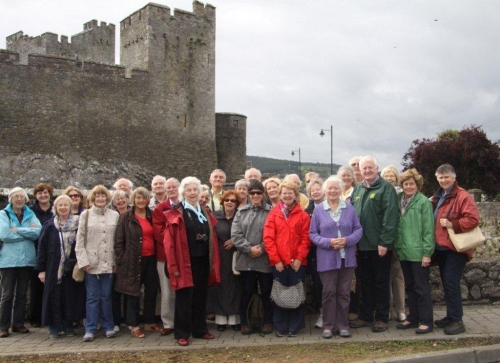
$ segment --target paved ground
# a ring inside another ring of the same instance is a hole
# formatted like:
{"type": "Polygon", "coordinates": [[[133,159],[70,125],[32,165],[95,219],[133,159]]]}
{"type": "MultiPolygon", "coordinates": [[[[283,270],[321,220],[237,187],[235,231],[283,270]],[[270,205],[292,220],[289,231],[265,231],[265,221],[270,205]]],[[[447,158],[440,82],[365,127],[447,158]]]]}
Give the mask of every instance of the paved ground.
{"type": "MultiPolygon", "coordinates": [[[[89,351],[174,349],[198,349],[203,347],[212,348],[258,346],[277,344],[292,344],[329,343],[334,344],[350,342],[409,340],[452,339],[459,337],[500,337],[500,305],[464,306],[464,322],[466,326],[466,333],[456,336],[446,336],[441,329],[436,328],[432,333],[424,335],[416,335],[413,330],[396,330],[396,321],[391,321],[388,330],[383,333],[373,333],[369,328],[351,329],[353,337],[349,339],[336,338],[327,340],[321,338],[322,330],[313,328],[317,316],[311,315],[306,316],[306,328],[299,332],[298,336],[294,338],[278,338],[273,334],[262,337],[257,334],[245,336],[230,330],[221,333],[216,330],[213,324],[208,325],[210,330],[217,338],[213,340],[191,339],[191,346],[182,348],[177,345],[172,335],[163,337],[156,333],[148,333],[145,339],[133,338],[125,326],[116,339],[108,339],[104,337],[103,332],[99,332],[93,342],[86,343],[82,342],[83,329],[77,329],[77,336],[72,338],[64,337],[58,340],[49,340],[47,328],[31,329],[31,334],[20,334],[12,333],[8,338],[0,339],[0,355],[44,353],[82,352],[89,351]]],[[[435,307],[434,315],[436,319],[444,316],[444,307],[435,307]]]]}

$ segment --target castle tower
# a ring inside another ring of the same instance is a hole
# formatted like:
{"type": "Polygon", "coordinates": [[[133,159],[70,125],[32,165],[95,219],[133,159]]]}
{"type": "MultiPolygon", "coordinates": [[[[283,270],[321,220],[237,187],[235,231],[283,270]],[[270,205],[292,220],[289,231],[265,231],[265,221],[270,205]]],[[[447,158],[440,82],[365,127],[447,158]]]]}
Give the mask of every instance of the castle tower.
{"type": "Polygon", "coordinates": [[[121,65],[129,71],[134,68],[146,69],[150,75],[151,89],[157,107],[161,109],[161,122],[152,126],[161,132],[181,138],[186,132],[190,135],[189,144],[210,144],[214,146],[202,151],[214,160],[213,165],[217,165],[217,156],[215,146],[215,8],[210,5],[193,1],[193,12],[175,9],[172,16],[170,7],[150,3],[120,22],[120,43],[121,65]]]}
{"type": "Polygon", "coordinates": [[[234,113],[216,113],[216,132],[217,136],[216,140],[218,159],[218,167],[225,171],[228,181],[236,181],[245,173],[246,147],[246,123],[247,117],[243,115],[234,113]]]}

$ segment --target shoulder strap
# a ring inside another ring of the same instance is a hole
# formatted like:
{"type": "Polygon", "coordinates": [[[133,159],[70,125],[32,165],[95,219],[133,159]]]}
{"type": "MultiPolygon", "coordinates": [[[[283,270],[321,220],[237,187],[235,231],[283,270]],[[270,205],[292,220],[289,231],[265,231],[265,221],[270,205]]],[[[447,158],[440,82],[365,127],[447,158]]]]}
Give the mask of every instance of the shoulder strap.
{"type": "Polygon", "coordinates": [[[85,235],[84,244],[84,248],[86,248],[87,242],[87,234],[88,228],[89,212],[90,214],[89,209],[86,210],[85,223],[85,235]]]}

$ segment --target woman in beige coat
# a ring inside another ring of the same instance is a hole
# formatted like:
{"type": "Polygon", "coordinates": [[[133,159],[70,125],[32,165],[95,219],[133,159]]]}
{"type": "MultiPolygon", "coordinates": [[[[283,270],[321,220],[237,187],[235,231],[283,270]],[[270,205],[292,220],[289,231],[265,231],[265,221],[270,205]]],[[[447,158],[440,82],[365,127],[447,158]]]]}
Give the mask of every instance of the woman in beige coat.
{"type": "Polygon", "coordinates": [[[112,210],[107,207],[111,199],[111,194],[104,185],[96,185],[88,196],[88,200],[92,203],[92,207],[81,214],[79,224],[75,249],[79,267],[85,271],[85,284],[87,293],[85,334],[83,338],[84,343],[92,341],[96,332],[99,316],[102,328],[107,338],[112,338],[116,336],[114,329],[111,294],[113,282],[113,273],[115,268],[114,251],[114,243],[115,233],[119,216],[118,212],[112,210]]]}

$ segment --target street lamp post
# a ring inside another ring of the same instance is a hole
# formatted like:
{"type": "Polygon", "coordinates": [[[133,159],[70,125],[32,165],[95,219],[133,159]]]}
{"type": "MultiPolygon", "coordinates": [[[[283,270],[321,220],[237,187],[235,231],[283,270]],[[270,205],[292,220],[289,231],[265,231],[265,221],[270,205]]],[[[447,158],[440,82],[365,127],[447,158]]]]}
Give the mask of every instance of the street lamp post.
{"type": "Polygon", "coordinates": [[[333,175],[333,127],[332,124],[330,130],[326,129],[321,129],[320,136],[322,136],[322,138],[325,134],[325,132],[330,132],[331,136],[331,163],[330,161],[331,167],[331,175],[333,175]]]}
{"type": "Polygon", "coordinates": [[[293,157],[298,150],[299,161],[298,170],[298,175],[300,179],[302,178],[301,173],[301,153],[300,148],[297,150],[292,150],[291,154],[293,157]]]}

